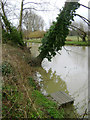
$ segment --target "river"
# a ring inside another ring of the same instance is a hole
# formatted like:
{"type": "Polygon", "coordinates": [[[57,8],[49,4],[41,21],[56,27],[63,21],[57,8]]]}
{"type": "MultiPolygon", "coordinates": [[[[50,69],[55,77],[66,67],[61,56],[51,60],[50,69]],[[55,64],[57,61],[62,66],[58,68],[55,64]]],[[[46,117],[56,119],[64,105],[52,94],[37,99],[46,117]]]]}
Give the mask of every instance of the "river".
{"type": "MultiPolygon", "coordinates": [[[[57,91],[64,91],[70,95],[74,98],[74,105],[79,115],[83,115],[84,114],[86,109],[88,109],[88,47],[82,46],[65,46],[60,52],[60,54],[58,54],[53,58],[51,62],[50,62],[46,59],[43,60],[41,67],[37,67],[36,70],[35,78],[39,83],[41,87],[41,90],[43,94],[47,94],[53,93],[57,91]]],[[[41,44],[28,43],[27,47],[28,46],[32,47],[31,50],[33,57],[35,57],[39,54],[38,49],[38,48],[40,45],[41,44]]]]}

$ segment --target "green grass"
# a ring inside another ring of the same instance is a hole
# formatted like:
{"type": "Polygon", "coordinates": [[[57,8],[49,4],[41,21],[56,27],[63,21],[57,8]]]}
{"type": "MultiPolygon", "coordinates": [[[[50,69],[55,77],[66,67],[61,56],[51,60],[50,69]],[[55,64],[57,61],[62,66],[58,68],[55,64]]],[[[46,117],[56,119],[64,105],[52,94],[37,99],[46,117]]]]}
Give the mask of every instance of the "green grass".
{"type": "Polygon", "coordinates": [[[62,109],[59,110],[57,104],[56,103],[52,101],[47,99],[46,97],[42,95],[40,91],[36,90],[34,90],[32,94],[33,98],[35,99],[34,103],[38,106],[39,106],[39,109],[38,110],[41,117],[44,118],[44,114],[46,114],[47,118],[56,118],[61,119],[59,118],[64,118],[64,110],[62,109]]]}
{"type": "MultiPolygon", "coordinates": [[[[60,109],[59,111],[58,106],[54,101],[48,99],[39,91],[36,83],[32,77],[29,77],[28,80],[28,85],[32,87],[33,87],[34,91],[33,89],[32,96],[33,101],[34,99],[34,105],[35,103],[38,112],[41,118],[64,118],[64,109],[60,109]]],[[[34,117],[32,118],[37,118],[37,114],[36,114],[32,116],[34,117]]]]}
{"type": "Polygon", "coordinates": [[[34,39],[24,40],[26,42],[37,43],[41,43],[41,39],[39,37],[38,39],[34,39]]]}
{"type": "Polygon", "coordinates": [[[24,117],[23,113],[24,114],[22,111],[21,111],[17,109],[22,107],[21,106],[20,101],[22,101],[22,103],[23,103],[22,99],[23,101],[23,94],[18,91],[16,86],[12,85],[5,85],[7,86],[3,86],[2,91],[3,89],[2,96],[2,100],[4,101],[2,107],[2,114],[4,118],[9,118],[13,117],[18,118],[24,117]],[[8,100],[8,105],[7,103],[8,100]]]}
{"type": "Polygon", "coordinates": [[[2,69],[3,80],[2,95],[2,115],[3,119],[8,119],[8,118],[12,119],[29,118],[63,118],[64,116],[64,110],[62,109],[58,109],[58,107],[56,103],[52,101],[47,98],[39,91],[40,87],[31,76],[33,76],[34,72],[35,72],[33,68],[25,61],[27,59],[24,57],[28,56],[28,52],[25,56],[26,52],[18,48],[7,45],[3,45],[3,62],[1,67],[0,65],[0,70],[2,69]]]}
{"type": "Polygon", "coordinates": [[[88,42],[76,41],[65,41],[65,45],[69,45],[82,46],[89,46],[90,44],[88,44],[88,42]]]}
{"type": "MultiPolygon", "coordinates": [[[[77,36],[69,36],[65,39],[67,39],[65,43],[67,45],[72,45],[85,46],[89,46],[90,44],[87,43],[89,42],[82,42],[82,40],[79,36],[79,42],[77,36]]],[[[36,43],[41,43],[41,39],[32,39],[28,40],[24,40],[27,42],[36,43]]],[[[86,41],[88,41],[88,38],[86,38],[86,41]]]]}
{"type": "Polygon", "coordinates": [[[65,39],[67,39],[65,42],[66,45],[70,45],[83,46],[89,46],[90,44],[88,42],[88,37],[86,37],[86,42],[83,42],[81,38],[79,36],[79,40],[78,42],[78,37],[76,36],[69,36],[65,39]]]}

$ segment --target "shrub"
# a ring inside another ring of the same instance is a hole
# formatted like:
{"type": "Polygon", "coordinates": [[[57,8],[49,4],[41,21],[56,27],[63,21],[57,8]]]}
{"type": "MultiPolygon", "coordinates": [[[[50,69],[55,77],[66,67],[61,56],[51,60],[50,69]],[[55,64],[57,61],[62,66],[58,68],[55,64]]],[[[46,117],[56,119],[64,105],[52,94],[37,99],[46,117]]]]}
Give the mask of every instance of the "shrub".
{"type": "Polygon", "coordinates": [[[17,30],[15,27],[12,27],[12,31],[10,33],[5,31],[4,29],[2,32],[3,43],[11,43],[17,45],[24,46],[23,38],[22,37],[22,33],[21,33],[18,31],[17,30]]]}

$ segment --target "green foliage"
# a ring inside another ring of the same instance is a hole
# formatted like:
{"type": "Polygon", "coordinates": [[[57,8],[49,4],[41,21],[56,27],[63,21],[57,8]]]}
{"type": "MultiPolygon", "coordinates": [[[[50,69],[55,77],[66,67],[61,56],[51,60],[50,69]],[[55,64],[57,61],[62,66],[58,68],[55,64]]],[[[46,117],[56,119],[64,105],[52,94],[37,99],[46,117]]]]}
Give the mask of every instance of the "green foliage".
{"type": "Polygon", "coordinates": [[[38,111],[41,117],[45,117],[43,115],[46,113],[49,118],[64,118],[64,113],[63,109],[59,110],[56,108],[58,108],[56,103],[50,100],[48,100],[43,94],[42,95],[40,91],[34,90],[32,95],[35,99],[35,103],[39,105],[42,110],[38,109],[38,111]]]}
{"type": "Polygon", "coordinates": [[[20,101],[22,101],[23,97],[23,94],[18,91],[16,86],[12,85],[6,85],[8,86],[3,86],[2,91],[3,91],[2,94],[2,101],[4,101],[2,107],[2,116],[6,118],[19,118],[24,117],[24,112],[19,110],[17,110],[21,108],[21,107],[20,103],[19,105],[20,101]],[[7,102],[8,100],[8,104],[6,104],[7,102]]]}
{"type": "Polygon", "coordinates": [[[66,1],[65,6],[62,11],[61,10],[59,15],[58,13],[58,17],[55,19],[58,21],[54,22],[53,23],[53,24],[45,35],[43,39],[42,40],[42,44],[39,49],[40,51],[40,55],[37,57],[40,57],[43,61],[43,58],[47,58],[50,62],[52,58],[52,57],[56,55],[56,51],[57,52],[62,49],[62,46],[64,46],[66,38],[69,33],[69,29],[68,28],[71,23],[74,19],[72,18],[74,18],[74,14],[77,8],[78,9],[80,5],[78,2],[67,2],[66,1]]]}
{"type": "Polygon", "coordinates": [[[15,27],[12,27],[12,31],[10,33],[5,31],[4,29],[2,32],[3,43],[11,43],[17,45],[24,46],[24,44],[21,33],[18,31],[17,30],[15,27]]]}
{"type": "Polygon", "coordinates": [[[11,41],[16,44],[18,44],[22,46],[24,45],[22,37],[22,33],[21,33],[18,31],[17,30],[15,27],[12,27],[12,32],[10,34],[10,41],[11,41]]]}
{"type": "Polygon", "coordinates": [[[3,16],[2,15],[3,22],[4,20],[5,27],[6,28],[2,30],[2,36],[3,40],[2,38],[4,44],[5,43],[11,43],[17,45],[24,46],[23,37],[22,38],[22,33],[17,30],[17,28],[12,25],[11,24],[7,18],[3,16]]]}
{"type": "Polygon", "coordinates": [[[34,79],[31,77],[29,77],[28,80],[29,85],[33,87],[35,89],[36,89],[36,85],[34,79]]]}
{"type": "Polygon", "coordinates": [[[3,76],[11,74],[13,72],[13,68],[11,64],[6,61],[5,60],[2,64],[2,68],[0,65],[0,67],[2,70],[2,74],[3,76]]]}

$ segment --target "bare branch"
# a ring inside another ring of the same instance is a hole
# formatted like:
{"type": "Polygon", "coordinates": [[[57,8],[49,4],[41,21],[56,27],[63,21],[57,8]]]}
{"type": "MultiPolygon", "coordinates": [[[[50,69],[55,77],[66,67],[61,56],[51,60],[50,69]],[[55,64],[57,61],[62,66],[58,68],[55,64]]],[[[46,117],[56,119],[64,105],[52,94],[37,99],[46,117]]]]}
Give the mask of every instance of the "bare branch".
{"type": "Polygon", "coordinates": [[[76,15],[88,21],[89,23],[90,21],[88,19],[78,14],[74,14],[76,17],[76,15]]]}
{"type": "Polygon", "coordinates": [[[90,21],[86,18],[78,14],[74,14],[75,16],[79,16],[83,21],[84,19],[84,23],[85,21],[90,27],[90,21]]]}
{"type": "Polygon", "coordinates": [[[7,0],[2,4],[5,5],[6,5],[7,1],[7,0]]]}
{"type": "Polygon", "coordinates": [[[39,10],[33,7],[34,8],[32,8],[28,7],[30,8],[25,8],[22,10],[31,9],[32,9],[36,11],[55,11],[53,10],[45,10],[43,9],[39,10]]]}
{"type": "Polygon", "coordinates": [[[41,3],[29,2],[26,3],[22,5],[33,4],[41,4],[41,3]]]}
{"type": "Polygon", "coordinates": [[[86,8],[90,9],[90,8],[84,5],[79,3],[80,5],[86,8]]]}
{"type": "Polygon", "coordinates": [[[33,4],[39,5],[44,4],[49,4],[49,2],[38,3],[34,2],[28,2],[22,5],[33,4]]]}
{"type": "Polygon", "coordinates": [[[85,32],[79,28],[73,25],[70,25],[70,26],[75,28],[79,30],[85,34],[85,32]]]}
{"type": "MultiPolygon", "coordinates": [[[[79,37],[83,38],[82,37],[79,32],[72,27],[69,26],[69,28],[77,32],[79,36],[79,37]]],[[[80,29],[80,31],[81,31],[81,30],[80,29]]]]}

